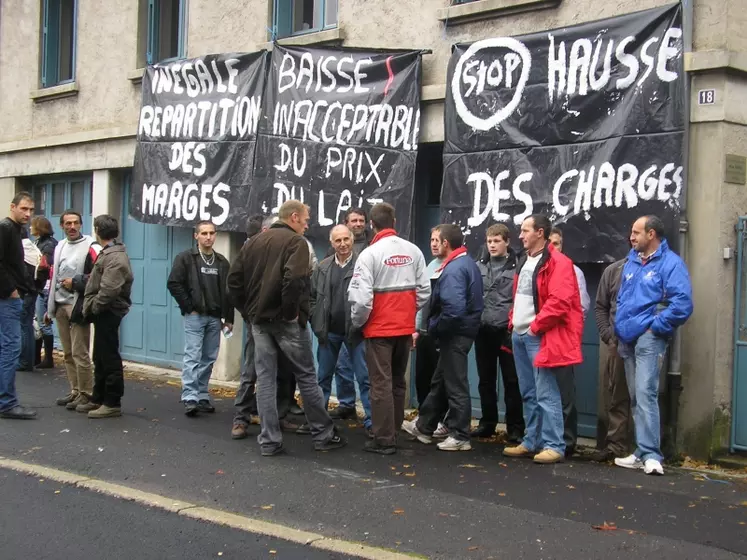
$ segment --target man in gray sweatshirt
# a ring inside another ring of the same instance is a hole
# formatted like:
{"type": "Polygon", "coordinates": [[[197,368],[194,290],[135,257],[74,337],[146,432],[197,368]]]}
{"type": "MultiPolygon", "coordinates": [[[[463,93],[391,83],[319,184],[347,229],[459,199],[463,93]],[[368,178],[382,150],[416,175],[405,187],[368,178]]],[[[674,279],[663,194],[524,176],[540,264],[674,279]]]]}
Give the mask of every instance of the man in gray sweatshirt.
{"type": "Polygon", "coordinates": [[[84,320],[82,312],[85,288],[101,247],[93,238],[81,233],[82,217],[76,210],[70,209],[61,214],[60,223],[67,237],[56,246],[54,260],[55,264],[51,281],[46,321],[56,320],[64,354],[65,366],[71,392],[55,402],[59,405],[73,411],[80,405],[87,405],[91,399],[93,387],[93,370],[89,352],[90,338],[90,325],[84,320]]]}

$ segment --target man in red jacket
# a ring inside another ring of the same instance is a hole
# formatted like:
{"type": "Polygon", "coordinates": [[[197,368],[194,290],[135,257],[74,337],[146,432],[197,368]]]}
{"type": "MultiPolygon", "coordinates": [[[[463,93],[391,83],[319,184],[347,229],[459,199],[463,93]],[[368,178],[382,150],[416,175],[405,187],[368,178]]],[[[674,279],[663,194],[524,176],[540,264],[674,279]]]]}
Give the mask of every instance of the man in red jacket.
{"type": "Polygon", "coordinates": [[[583,314],[577,281],[572,261],[554,248],[548,241],[552,225],[546,216],[535,214],[525,219],[522,225],[520,237],[526,252],[517,265],[514,281],[514,305],[509,318],[509,328],[513,328],[512,343],[522,399],[526,430],[521,445],[504,449],[504,455],[512,457],[533,456],[536,463],[555,463],[564,460],[563,418],[561,396],[555,373],[558,368],[582,363],[581,345],[583,326],[583,314]]]}

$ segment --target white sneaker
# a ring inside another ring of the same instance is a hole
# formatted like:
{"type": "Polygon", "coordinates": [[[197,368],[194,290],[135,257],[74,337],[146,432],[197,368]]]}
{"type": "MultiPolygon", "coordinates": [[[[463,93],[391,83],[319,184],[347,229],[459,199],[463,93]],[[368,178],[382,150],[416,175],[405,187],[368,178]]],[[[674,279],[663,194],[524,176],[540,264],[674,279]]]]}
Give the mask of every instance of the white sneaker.
{"type": "Polygon", "coordinates": [[[434,432],[432,436],[433,438],[440,439],[447,438],[449,435],[449,431],[447,427],[443,423],[439,422],[437,428],[434,432]]]}
{"type": "Polygon", "coordinates": [[[431,444],[432,440],[431,436],[426,435],[419,431],[415,422],[413,421],[404,421],[402,425],[402,429],[409,434],[413,436],[422,443],[427,444],[431,444]]]}
{"type": "Polygon", "coordinates": [[[438,444],[437,446],[440,450],[447,451],[468,451],[472,449],[469,441],[458,440],[453,437],[449,436],[446,440],[438,444]]]}
{"type": "Polygon", "coordinates": [[[644,473],[648,475],[663,475],[664,473],[663,468],[660,462],[654,459],[647,459],[644,463],[644,473]]]}
{"type": "Polygon", "coordinates": [[[623,458],[615,458],[614,462],[617,466],[629,469],[640,470],[644,468],[643,464],[639,458],[636,455],[632,454],[628,456],[623,458]]]}

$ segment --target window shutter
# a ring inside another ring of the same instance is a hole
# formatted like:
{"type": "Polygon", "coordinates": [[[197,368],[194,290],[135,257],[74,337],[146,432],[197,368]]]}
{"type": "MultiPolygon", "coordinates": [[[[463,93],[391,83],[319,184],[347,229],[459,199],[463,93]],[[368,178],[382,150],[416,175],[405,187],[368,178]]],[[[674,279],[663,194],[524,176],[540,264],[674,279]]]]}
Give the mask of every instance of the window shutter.
{"type": "Polygon", "coordinates": [[[292,33],[292,18],[293,0],[275,0],[274,5],[273,39],[278,39],[290,36],[292,33]]]}
{"type": "Polygon", "coordinates": [[[148,0],[148,25],[146,57],[146,62],[149,64],[153,64],[157,62],[158,44],[159,4],[159,0],[148,0]]]}
{"type": "Polygon", "coordinates": [[[50,87],[56,85],[59,80],[59,23],[60,19],[59,15],[59,0],[44,0],[43,7],[43,34],[42,57],[42,87],[50,87]]]}

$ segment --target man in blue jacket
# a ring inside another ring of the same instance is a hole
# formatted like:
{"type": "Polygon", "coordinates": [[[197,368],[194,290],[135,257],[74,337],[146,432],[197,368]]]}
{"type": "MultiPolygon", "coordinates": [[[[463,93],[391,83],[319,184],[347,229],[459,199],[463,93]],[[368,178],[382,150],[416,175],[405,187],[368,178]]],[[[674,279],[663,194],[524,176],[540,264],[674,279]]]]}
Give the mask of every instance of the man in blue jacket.
{"type": "Polygon", "coordinates": [[[617,314],[615,320],[615,331],[619,340],[619,355],[624,361],[635,427],[637,448],[633,455],[615,459],[615,464],[624,468],[643,469],[646,474],[662,475],[658,394],[660,368],[663,363],[668,343],[676,328],[685,323],[692,313],[693,309],[690,278],[684,262],[668,246],[662,221],[657,216],[643,216],[633,224],[630,238],[632,247],[622,271],[621,283],[617,298],[617,314]]]}
{"type": "Polygon", "coordinates": [[[432,292],[429,304],[428,333],[436,340],[440,348],[440,354],[429,393],[420,409],[418,421],[402,423],[403,429],[423,443],[430,443],[439,422],[446,416],[445,424],[450,433],[446,440],[438,444],[438,449],[446,451],[467,451],[471,449],[470,438],[471,404],[468,377],[468,355],[479,330],[483,308],[483,293],[482,276],[476,264],[469,256],[463,244],[463,233],[457,225],[445,224],[439,228],[440,245],[438,257],[444,260],[431,279],[432,292]]]}

